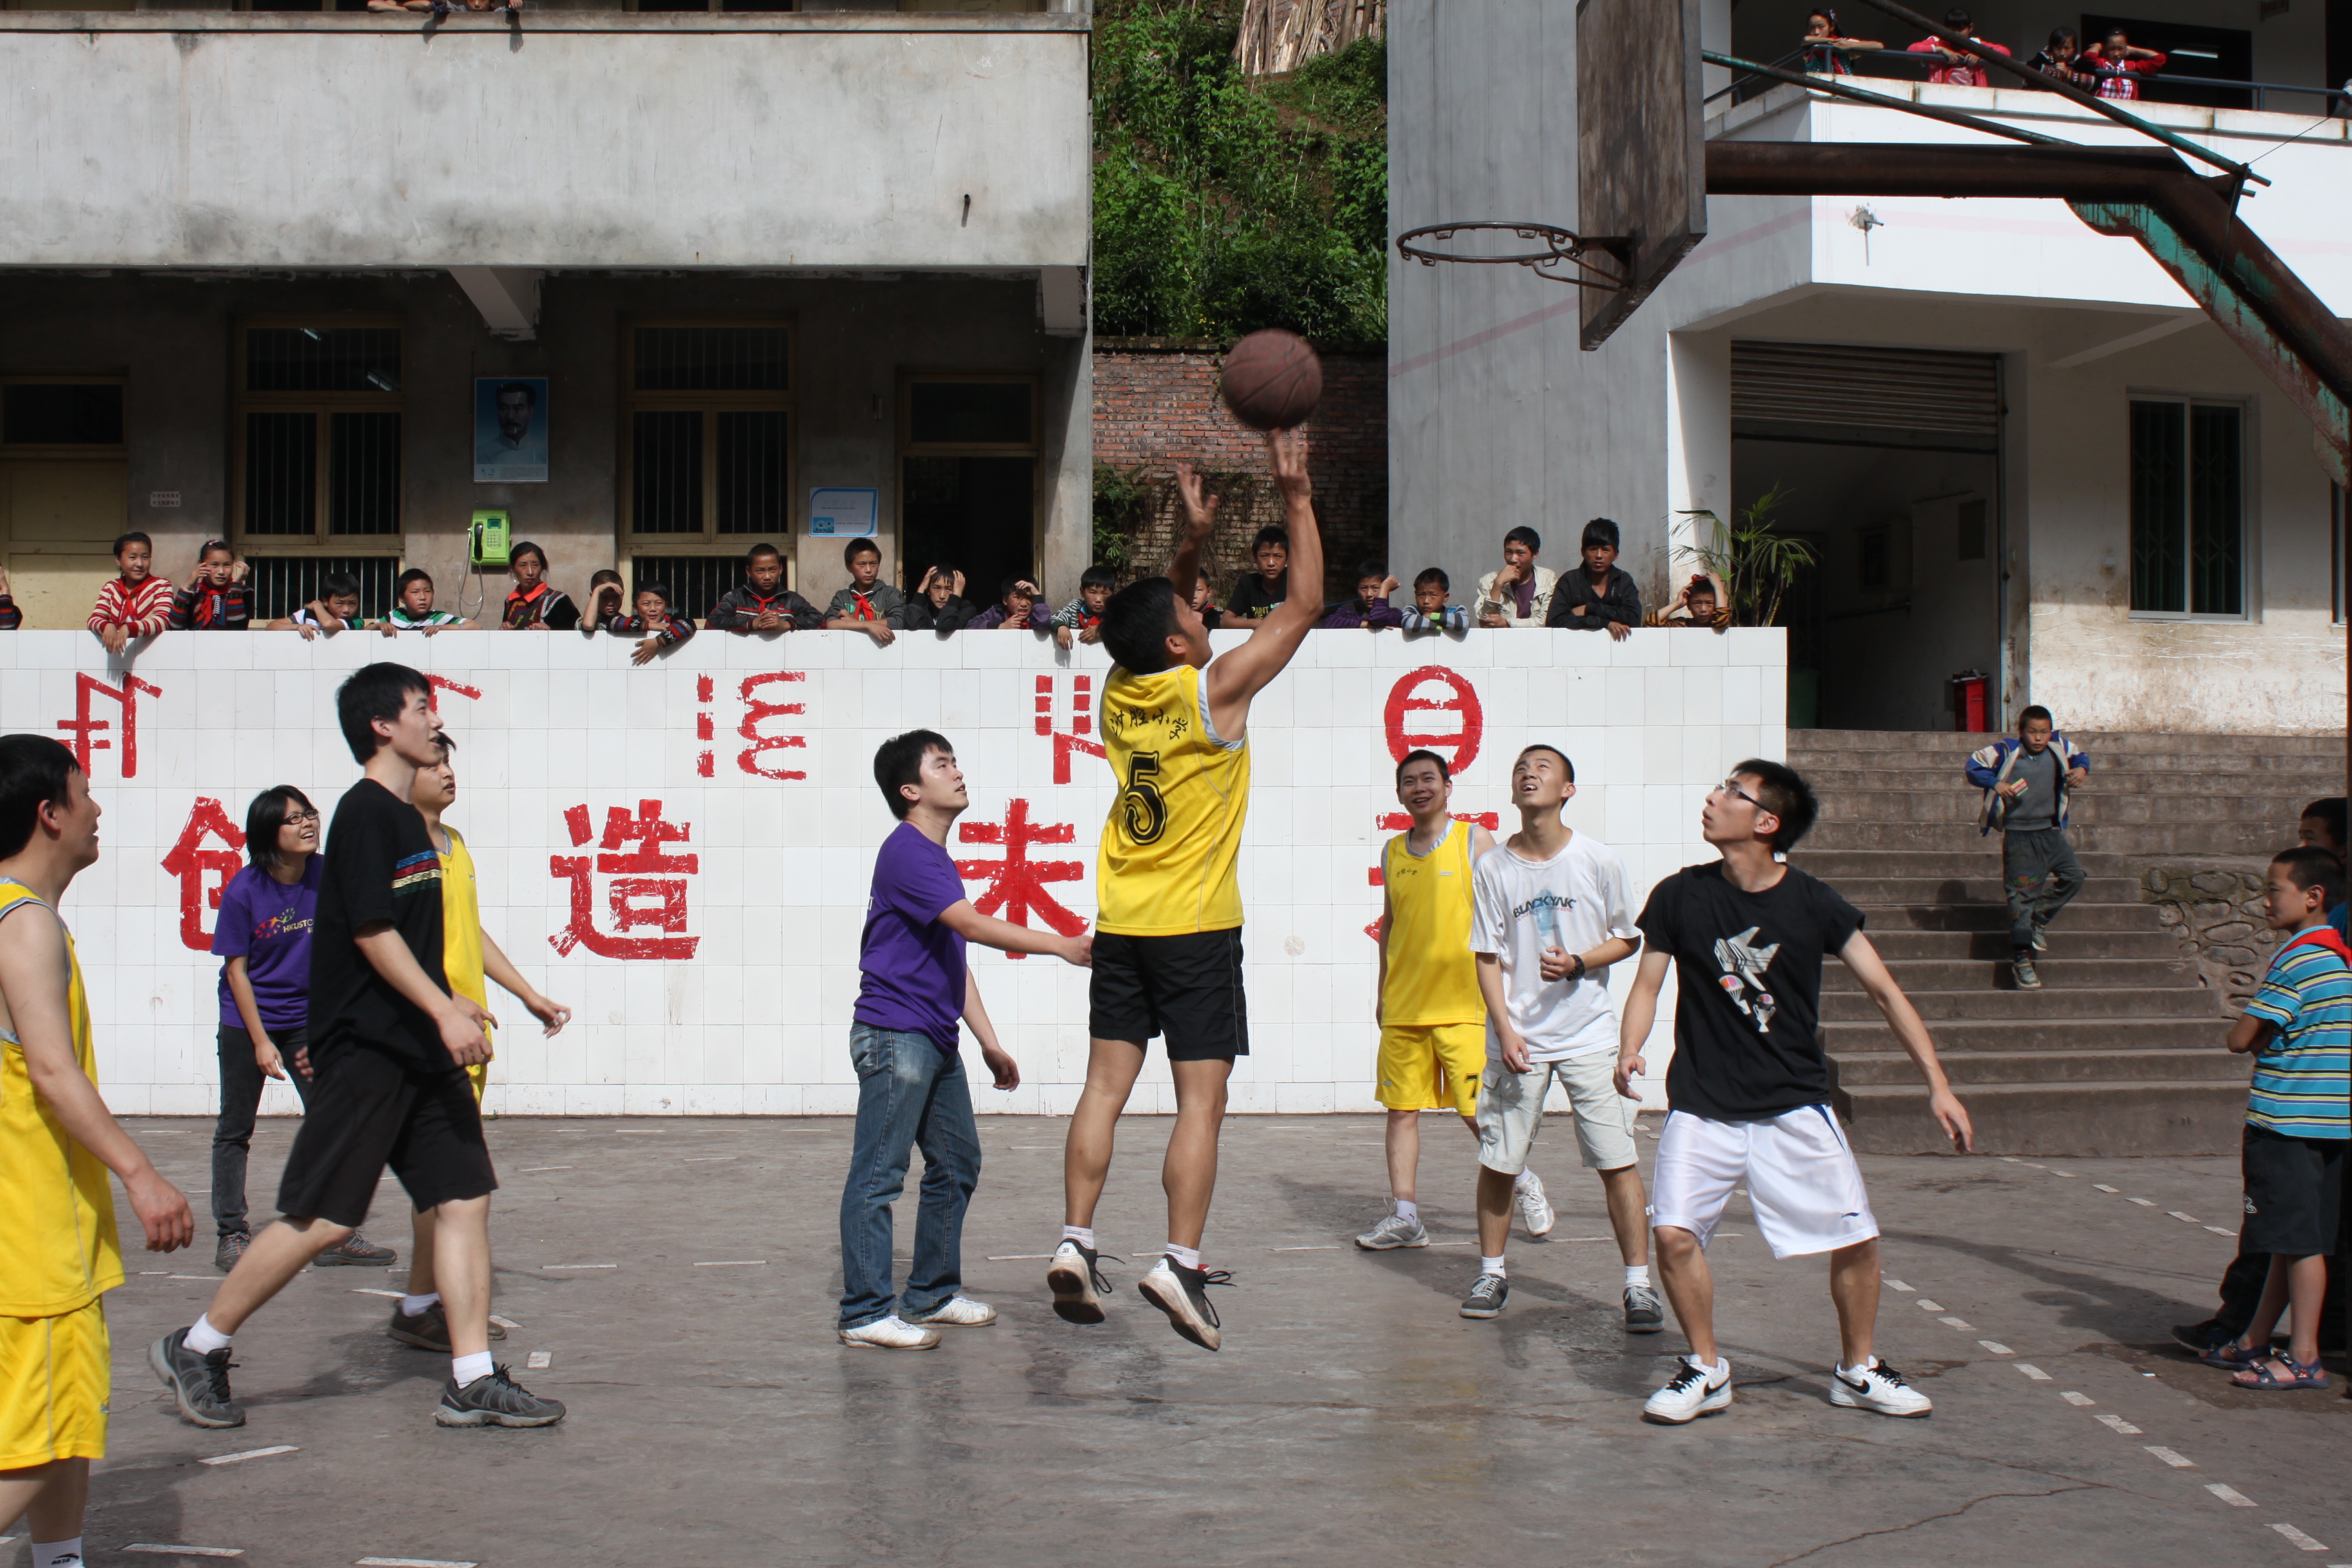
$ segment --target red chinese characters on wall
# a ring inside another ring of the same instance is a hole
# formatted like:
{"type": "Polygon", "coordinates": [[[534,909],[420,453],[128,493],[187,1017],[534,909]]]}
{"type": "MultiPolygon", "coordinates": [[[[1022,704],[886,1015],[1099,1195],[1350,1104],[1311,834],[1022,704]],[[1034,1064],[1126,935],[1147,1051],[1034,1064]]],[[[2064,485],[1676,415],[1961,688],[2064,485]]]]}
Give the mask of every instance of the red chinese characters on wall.
{"type": "Polygon", "coordinates": [[[426,677],[428,684],[428,704],[435,711],[438,711],[439,696],[444,691],[476,700],[480,700],[481,692],[478,688],[466,685],[440,675],[428,673],[426,677]]]}
{"type": "Polygon", "coordinates": [[[136,777],[138,765],[137,698],[140,692],[159,699],[164,694],[154,685],[127,672],[120,690],[86,673],[76,673],[76,714],[73,719],[57,721],[56,729],[72,734],[69,745],[84,775],[92,775],[92,752],[114,749],[114,742],[96,736],[112,728],[113,721],[91,716],[92,699],[104,698],[121,706],[120,758],[123,780],[136,777]]]}
{"type": "Polygon", "coordinates": [[[1391,760],[1400,763],[1413,749],[1427,749],[1446,756],[1450,773],[1465,772],[1476,758],[1483,738],[1483,707],[1473,684],[1458,672],[1442,666],[1428,666],[1405,675],[1393,685],[1384,707],[1383,724],[1391,760]],[[1435,713],[1458,715],[1451,723],[1424,717],[1435,713]]]}
{"type": "Polygon", "coordinates": [[[1001,858],[957,860],[958,872],[968,881],[985,879],[987,885],[974,907],[980,912],[1028,928],[1032,917],[1063,936],[1076,935],[1086,927],[1087,921],[1061,905],[1045,889],[1048,883],[1081,881],[1085,870],[1080,860],[1034,860],[1029,852],[1032,846],[1074,843],[1075,824],[1039,825],[1031,821],[1029,801],[1018,798],[1010,802],[1002,822],[962,823],[958,829],[962,843],[1002,846],[1001,858]]]}
{"type": "Polygon", "coordinates": [[[1052,739],[1055,784],[1068,784],[1072,779],[1072,755],[1076,753],[1104,760],[1106,754],[1102,742],[1087,738],[1093,730],[1094,677],[1085,674],[1074,675],[1066,730],[1057,728],[1055,710],[1058,676],[1042,674],[1035,679],[1035,733],[1052,739]]]}
{"type": "MultiPolygon", "coordinates": [[[[806,749],[808,742],[805,733],[762,729],[772,720],[805,717],[805,703],[800,700],[782,701],[776,698],[799,695],[793,688],[807,680],[804,671],[774,671],[744,678],[736,693],[745,709],[734,732],[749,743],[736,754],[736,766],[741,773],[780,781],[805,781],[806,769],[784,766],[791,758],[772,754],[806,749]],[[763,688],[779,689],[762,695],[763,688]]],[[[697,738],[703,742],[716,742],[715,678],[697,677],[697,699],[702,706],[697,716],[697,738]]],[[[696,770],[700,777],[715,777],[716,748],[699,752],[696,770]]]]}
{"type": "MultiPolygon", "coordinates": [[[[565,929],[549,939],[559,953],[568,954],[578,945],[599,956],[627,961],[691,959],[700,938],[686,933],[689,917],[688,878],[698,874],[698,854],[667,854],[663,846],[690,841],[691,824],[667,821],[660,800],[639,800],[635,815],[621,807],[608,807],[596,855],[551,856],[551,876],[569,881],[569,917],[565,929]],[[597,882],[604,878],[612,931],[599,929],[595,895],[597,882]],[[634,934],[650,928],[660,935],[634,934]]],[[[586,804],[567,808],[562,816],[573,847],[586,847],[592,837],[592,819],[586,804]]]]}
{"type": "Polygon", "coordinates": [[[163,869],[179,880],[180,936],[184,947],[196,952],[210,952],[211,937],[205,927],[206,913],[217,912],[226,886],[244,863],[245,833],[228,818],[220,800],[199,796],[174,846],[161,863],[163,869]],[[206,839],[216,838],[226,847],[205,847],[206,839]]]}

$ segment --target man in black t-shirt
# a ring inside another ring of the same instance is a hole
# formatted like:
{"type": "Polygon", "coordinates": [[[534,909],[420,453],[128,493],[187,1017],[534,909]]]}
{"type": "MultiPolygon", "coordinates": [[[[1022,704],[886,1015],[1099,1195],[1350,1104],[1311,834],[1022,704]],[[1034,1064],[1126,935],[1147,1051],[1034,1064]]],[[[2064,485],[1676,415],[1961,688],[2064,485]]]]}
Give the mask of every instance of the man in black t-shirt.
{"type": "Polygon", "coordinates": [[[1811,788],[1784,764],[1749,760],[1706,797],[1701,833],[1723,856],[1717,864],[1684,868],[1658,883],[1638,921],[1645,950],[1622,1019],[1617,1089],[1631,1098],[1669,961],[1678,967],[1675,1051],[1666,1077],[1669,1111],[1654,1162],[1652,1218],[1662,1285],[1692,1348],[1673,1378],[1645,1404],[1644,1419],[1678,1425],[1729,1405],[1729,1369],[1714,1339],[1712,1279],[1704,1252],[1734,1187],[1746,1188],[1760,1231],[1778,1258],[1827,1252],[1843,1347],[1829,1394],[1832,1404],[1899,1416],[1927,1416],[1933,1406],[1871,1351],[1881,1276],[1877,1233],[1858,1166],[1830,1107],[1830,1070],[1817,1033],[1823,955],[1836,952],[1876,1004],[1928,1084],[1930,1110],[1962,1153],[1973,1136],[1967,1114],[1947,1082],[1924,1025],[1862,932],[1863,915],[1830,887],[1778,859],[1804,836],[1819,812],[1811,788]]]}
{"type": "Polygon", "coordinates": [[[340,727],[366,775],[341,797],[327,839],[311,946],[309,1054],[318,1081],[285,1167],[278,1203],[284,1217],[257,1236],[196,1323],[156,1341],[148,1356],[184,1419],[203,1427],[236,1427],[246,1420],[229,1388],[230,1336],[324,1249],[342,1242],[365,1218],[376,1184],[389,1163],[418,1211],[435,1211],[434,1267],[446,1316],[454,1365],[435,1415],[439,1426],[547,1426],[563,1418],[563,1405],[537,1398],[513,1383],[488,1354],[489,1283],[488,1204],[497,1183],[466,1067],[489,1058],[481,1007],[450,993],[444,973],[441,861],[423,817],[410,802],[416,771],[442,760],[441,725],[425,677],[402,664],[376,663],[353,673],[337,692],[340,727]]]}

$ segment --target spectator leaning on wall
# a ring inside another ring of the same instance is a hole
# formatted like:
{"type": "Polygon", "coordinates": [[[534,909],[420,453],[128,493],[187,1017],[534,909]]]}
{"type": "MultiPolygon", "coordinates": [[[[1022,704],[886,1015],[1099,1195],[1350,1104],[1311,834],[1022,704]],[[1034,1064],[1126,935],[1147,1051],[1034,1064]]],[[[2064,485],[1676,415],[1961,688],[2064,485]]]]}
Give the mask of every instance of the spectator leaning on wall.
{"type": "Polygon", "coordinates": [[[247,630],[250,620],[247,563],[236,562],[227,542],[209,539],[200,546],[199,560],[186,585],[173,594],[169,625],[172,630],[247,630]]]}
{"type": "Polygon", "coordinates": [[[0,631],[13,631],[22,628],[23,614],[13,599],[9,580],[4,566],[0,568],[0,631]]]}
{"type": "Polygon", "coordinates": [[[2166,54],[2131,45],[2122,28],[2111,29],[2102,43],[2084,51],[2078,63],[2091,67],[2097,72],[2095,92],[2099,98],[2118,100],[2136,100],[2141,97],[2140,75],[2156,73],[2166,64],[2166,54]]]}
{"type": "MultiPolygon", "coordinates": [[[[1932,37],[1909,45],[1908,52],[1939,56],[1941,62],[1931,70],[1928,79],[1931,83],[1982,87],[1994,85],[1977,54],[1956,51],[1932,37]]],[[[2007,56],[2012,53],[2007,47],[1984,40],[1975,33],[1969,13],[1958,7],[1947,12],[1944,32],[1963,37],[1984,50],[2007,56]]]]}
{"type": "Polygon", "coordinates": [[[1498,629],[1544,626],[1552,604],[1557,574],[1536,563],[1541,547],[1540,536],[1531,528],[1518,525],[1506,534],[1503,546],[1504,566],[1479,578],[1477,625],[1498,629]]]}
{"type": "Polygon", "coordinates": [[[131,638],[157,635],[168,627],[173,600],[170,581],[152,574],[152,545],[148,534],[132,531],[119,536],[112,546],[120,574],[102,585],[87,624],[110,653],[120,654],[131,638]]]}
{"type": "Polygon", "coordinates": [[[1580,568],[1561,578],[1550,599],[1549,611],[1543,624],[1559,629],[1605,629],[1613,639],[1623,640],[1643,619],[1640,591],[1629,574],[1615,565],[1622,538],[1617,525],[1612,519],[1596,518],[1590,521],[1581,534],[1580,568]]]}

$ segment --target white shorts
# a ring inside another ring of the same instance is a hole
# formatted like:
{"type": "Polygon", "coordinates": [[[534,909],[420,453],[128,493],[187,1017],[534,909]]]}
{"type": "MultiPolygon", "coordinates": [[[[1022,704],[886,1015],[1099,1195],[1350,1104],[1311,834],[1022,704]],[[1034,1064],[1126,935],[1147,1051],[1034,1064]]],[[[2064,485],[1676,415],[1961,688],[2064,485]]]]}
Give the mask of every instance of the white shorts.
{"type": "Polygon", "coordinates": [[[1822,1253],[1857,1244],[1878,1235],[1857,1163],[1827,1106],[1811,1106],[1751,1123],[1717,1121],[1670,1110],[1659,1139],[1652,1176],[1652,1226],[1686,1229],[1706,1247],[1735,1186],[1745,1184],[1759,1226],[1777,1259],[1822,1253]]]}
{"type": "Polygon", "coordinates": [[[1480,1080],[1475,1116],[1481,1165],[1514,1177],[1525,1169],[1539,1126],[1548,1087],[1556,1078],[1569,1095],[1582,1164],[1590,1169],[1612,1170],[1635,1165],[1639,1159],[1633,1129],[1633,1101],[1616,1093],[1613,1078],[1617,1054],[1613,1049],[1533,1066],[1528,1074],[1516,1074],[1491,1058],[1480,1080]]]}

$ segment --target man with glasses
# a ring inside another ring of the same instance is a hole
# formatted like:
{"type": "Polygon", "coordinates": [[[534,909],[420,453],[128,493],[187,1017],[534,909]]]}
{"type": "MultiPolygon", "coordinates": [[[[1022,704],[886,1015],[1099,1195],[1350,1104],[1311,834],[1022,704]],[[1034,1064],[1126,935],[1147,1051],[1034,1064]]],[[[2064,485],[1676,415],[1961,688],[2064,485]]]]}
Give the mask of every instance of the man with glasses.
{"type": "Polygon", "coordinates": [[[1733,1189],[1744,1187],[1775,1258],[1827,1252],[1842,1348],[1829,1392],[1831,1404],[1896,1416],[1927,1416],[1933,1406],[1871,1350],[1881,1279],[1877,1231],[1858,1167],[1830,1108],[1830,1070],[1817,1032],[1823,955],[1835,952],[1872,997],[1929,1086],[1929,1110],[1962,1153],[1973,1136],[1967,1113],[1948,1087],[1926,1027],[1862,932],[1863,915],[1830,887],[1780,859],[1811,827],[1819,808],[1807,783],[1784,764],[1751,759],[1706,797],[1701,834],[1722,856],[1716,864],[1684,868],[1659,882],[1637,923],[1645,946],[1624,1012],[1616,1072],[1617,1092],[1631,1098],[1669,961],[1679,966],[1675,1050],[1667,1076],[1668,1116],[1659,1139],[1652,1178],[1652,1218],[1662,1287],[1692,1347],[1671,1380],[1644,1405],[1645,1420],[1680,1425],[1731,1404],[1730,1369],[1715,1341],[1712,1279],[1704,1252],[1733,1189]]]}

